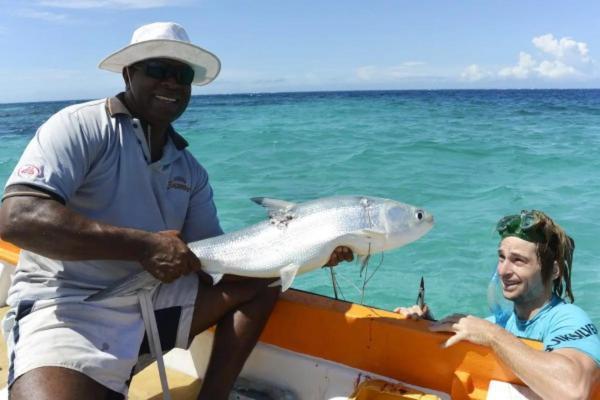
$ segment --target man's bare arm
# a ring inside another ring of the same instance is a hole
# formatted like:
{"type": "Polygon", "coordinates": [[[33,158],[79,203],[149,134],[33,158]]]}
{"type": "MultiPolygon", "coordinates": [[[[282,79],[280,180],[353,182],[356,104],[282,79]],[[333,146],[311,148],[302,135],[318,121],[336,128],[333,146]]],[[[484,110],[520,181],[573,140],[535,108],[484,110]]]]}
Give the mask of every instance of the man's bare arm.
{"type": "Polygon", "coordinates": [[[537,394],[546,399],[586,399],[590,396],[594,383],[600,376],[600,370],[590,357],[575,349],[559,349],[549,352],[536,350],[526,345],[507,331],[502,329],[492,338],[491,346],[500,359],[525,383],[537,394]]]}
{"type": "Polygon", "coordinates": [[[429,327],[433,331],[444,331],[457,333],[446,341],[446,348],[462,340],[466,340],[478,344],[491,347],[501,360],[527,385],[537,394],[545,399],[585,399],[589,397],[595,381],[599,378],[600,371],[593,359],[578,350],[572,349],[559,349],[552,352],[539,351],[528,346],[519,339],[501,327],[490,322],[473,316],[457,315],[452,315],[429,327]]]}
{"type": "Polygon", "coordinates": [[[181,275],[200,268],[200,263],[182,240],[173,234],[147,232],[140,230],[113,226],[89,219],[69,209],[55,199],[48,196],[42,191],[38,191],[40,195],[36,195],[36,189],[28,186],[16,185],[7,188],[7,195],[0,209],[0,237],[22,248],[50,258],[65,260],[112,259],[138,261],[150,272],[163,281],[171,281],[181,275]],[[9,196],[20,191],[22,195],[9,196]]]}

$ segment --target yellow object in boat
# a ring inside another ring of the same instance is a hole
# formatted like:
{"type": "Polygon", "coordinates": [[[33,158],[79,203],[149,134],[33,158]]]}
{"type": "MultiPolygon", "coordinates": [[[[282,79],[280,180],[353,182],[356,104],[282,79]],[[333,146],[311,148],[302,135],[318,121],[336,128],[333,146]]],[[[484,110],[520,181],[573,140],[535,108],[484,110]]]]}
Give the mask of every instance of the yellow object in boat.
{"type": "Polygon", "coordinates": [[[428,394],[415,389],[409,388],[401,384],[395,384],[381,380],[371,379],[363,382],[358,386],[354,393],[350,396],[348,400],[398,400],[402,399],[421,400],[441,400],[438,396],[432,394],[428,394]]]}

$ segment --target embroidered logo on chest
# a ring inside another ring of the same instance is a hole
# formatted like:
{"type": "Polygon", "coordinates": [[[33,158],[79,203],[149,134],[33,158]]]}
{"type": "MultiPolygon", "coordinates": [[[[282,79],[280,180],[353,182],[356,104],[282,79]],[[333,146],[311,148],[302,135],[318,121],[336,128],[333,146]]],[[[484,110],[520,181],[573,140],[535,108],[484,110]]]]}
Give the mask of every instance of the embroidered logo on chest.
{"type": "Polygon", "coordinates": [[[186,183],[185,178],[180,176],[177,176],[170,180],[167,185],[167,189],[174,189],[183,190],[187,192],[191,192],[191,187],[186,183]]]}

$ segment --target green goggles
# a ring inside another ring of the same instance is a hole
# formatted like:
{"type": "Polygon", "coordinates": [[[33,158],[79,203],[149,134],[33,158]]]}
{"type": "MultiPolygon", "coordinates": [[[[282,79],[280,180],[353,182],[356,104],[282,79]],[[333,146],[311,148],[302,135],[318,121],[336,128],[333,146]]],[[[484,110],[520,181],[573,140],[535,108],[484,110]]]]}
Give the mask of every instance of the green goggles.
{"type": "Polygon", "coordinates": [[[527,241],[539,243],[545,241],[545,236],[543,230],[539,229],[542,221],[539,216],[539,212],[535,210],[531,211],[524,210],[519,214],[506,216],[499,220],[495,228],[503,239],[509,236],[515,236],[527,241]]]}

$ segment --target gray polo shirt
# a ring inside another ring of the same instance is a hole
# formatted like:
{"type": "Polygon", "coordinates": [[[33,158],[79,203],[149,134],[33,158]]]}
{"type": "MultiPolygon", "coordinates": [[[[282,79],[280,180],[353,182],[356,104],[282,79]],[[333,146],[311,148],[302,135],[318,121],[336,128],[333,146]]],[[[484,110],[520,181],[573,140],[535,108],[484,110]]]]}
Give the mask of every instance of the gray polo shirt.
{"type": "MultiPolygon", "coordinates": [[[[180,231],[187,242],[215,236],[222,233],[206,171],[186,149],[187,142],[171,128],[160,160],[152,163],[140,121],[134,118],[117,97],[70,106],[60,111],[40,127],[26,149],[6,185],[23,184],[31,185],[52,193],[62,199],[68,208],[89,218],[116,226],[133,228],[153,232],[172,229],[180,231]]],[[[136,262],[97,260],[75,261],[62,261],[46,258],[28,251],[22,251],[8,301],[11,305],[21,298],[36,299],[82,294],[82,290],[98,289],[115,282],[130,274],[141,270],[141,265],[136,262]]]]}

